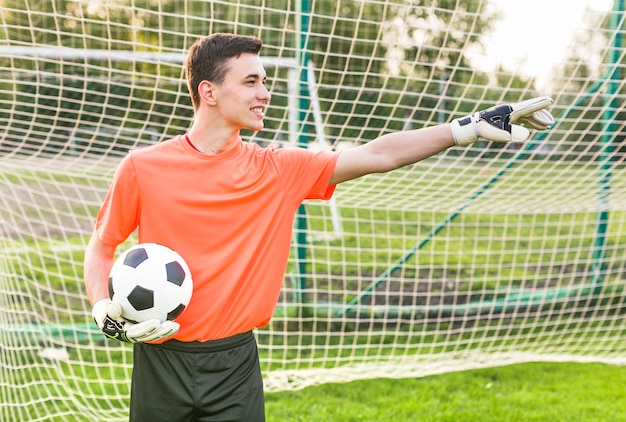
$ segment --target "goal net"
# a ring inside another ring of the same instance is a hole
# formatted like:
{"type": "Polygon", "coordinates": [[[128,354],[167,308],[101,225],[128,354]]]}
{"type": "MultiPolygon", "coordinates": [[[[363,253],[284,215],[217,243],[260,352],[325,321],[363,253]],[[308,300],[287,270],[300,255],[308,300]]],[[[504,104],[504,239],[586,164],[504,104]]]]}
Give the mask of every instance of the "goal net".
{"type": "Polygon", "coordinates": [[[491,105],[550,94],[554,99],[555,127],[523,144],[498,145],[480,142],[466,148],[452,148],[415,165],[385,174],[370,175],[338,186],[333,202],[307,201],[294,220],[293,248],[273,322],[255,332],[267,391],[297,389],[316,384],[379,377],[416,377],[452,371],[532,361],[587,361],[626,364],[626,190],[624,1],[604,2],[560,0],[552,2],[356,0],[246,1],[142,0],[3,0],[0,4],[0,282],[0,420],[126,420],[133,349],[124,344],[105,340],[92,321],[81,274],[84,250],[116,165],[129,149],[152,144],[187,131],[193,115],[182,66],[188,46],[199,37],[215,31],[259,35],[272,98],[263,132],[243,132],[246,141],[269,145],[330,149],[350,148],[389,132],[438,124],[491,105]]]}

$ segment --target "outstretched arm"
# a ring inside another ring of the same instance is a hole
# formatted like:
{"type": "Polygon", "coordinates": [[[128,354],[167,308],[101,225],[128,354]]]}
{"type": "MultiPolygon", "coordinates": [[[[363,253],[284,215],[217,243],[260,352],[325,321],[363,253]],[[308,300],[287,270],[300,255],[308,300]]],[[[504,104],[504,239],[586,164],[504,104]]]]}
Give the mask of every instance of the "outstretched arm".
{"type": "Polygon", "coordinates": [[[546,130],[554,123],[554,119],[547,109],[552,103],[552,99],[548,97],[540,97],[518,103],[501,105],[455,120],[451,123],[409,131],[386,134],[372,141],[354,148],[343,151],[339,157],[330,184],[333,185],[360,177],[367,174],[387,172],[422,160],[440,152],[454,145],[467,146],[480,138],[496,142],[525,141],[530,135],[530,131],[520,124],[539,130],[546,130]]]}
{"type": "Polygon", "coordinates": [[[390,133],[362,145],[342,151],[338,159],[330,184],[333,185],[350,180],[372,173],[380,173],[390,171],[425,159],[455,145],[449,123],[415,130],[390,133]]]}

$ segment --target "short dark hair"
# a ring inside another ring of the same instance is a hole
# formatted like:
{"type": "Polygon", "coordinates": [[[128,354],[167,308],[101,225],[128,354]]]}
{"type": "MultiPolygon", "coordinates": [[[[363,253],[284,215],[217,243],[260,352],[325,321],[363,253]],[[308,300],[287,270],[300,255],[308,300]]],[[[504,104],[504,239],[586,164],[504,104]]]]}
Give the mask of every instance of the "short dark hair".
{"type": "Polygon", "coordinates": [[[197,109],[200,102],[198,88],[199,84],[205,80],[218,84],[224,81],[227,70],[227,61],[232,58],[237,57],[244,53],[259,54],[262,44],[261,39],[253,36],[246,36],[224,33],[216,33],[196,40],[191,46],[186,61],[186,74],[188,87],[194,108],[197,109]]]}

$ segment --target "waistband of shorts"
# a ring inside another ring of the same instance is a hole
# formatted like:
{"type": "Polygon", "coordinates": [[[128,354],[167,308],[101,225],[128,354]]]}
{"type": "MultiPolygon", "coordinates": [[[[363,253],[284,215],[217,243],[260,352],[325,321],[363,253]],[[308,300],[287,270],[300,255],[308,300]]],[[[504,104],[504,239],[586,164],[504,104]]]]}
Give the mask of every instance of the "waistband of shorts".
{"type": "Polygon", "coordinates": [[[184,342],[174,339],[166,341],[160,344],[150,345],[162,348],[181,352],[196,353],[217,352],[229,350],[246,344],[251,341],[254,341],[254,336],[252,330],[244,333],[234,335],[226,338],[201,342],[197,341],[189,342],[184,342]]]}

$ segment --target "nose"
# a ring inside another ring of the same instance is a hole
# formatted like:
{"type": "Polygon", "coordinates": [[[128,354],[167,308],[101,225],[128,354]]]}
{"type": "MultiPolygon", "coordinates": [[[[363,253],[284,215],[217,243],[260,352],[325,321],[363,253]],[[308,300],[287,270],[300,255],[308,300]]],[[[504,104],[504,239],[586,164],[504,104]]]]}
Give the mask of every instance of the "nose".
{"type": "Polygon", "coordinates": [[[258,94],[258,99],[266,103],[267,103],[271,100],[271,95],[266,85],[264,84],[260,84],[260,90],[258,94]]]}

